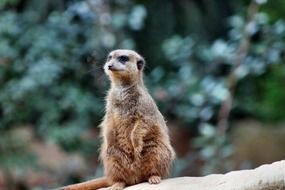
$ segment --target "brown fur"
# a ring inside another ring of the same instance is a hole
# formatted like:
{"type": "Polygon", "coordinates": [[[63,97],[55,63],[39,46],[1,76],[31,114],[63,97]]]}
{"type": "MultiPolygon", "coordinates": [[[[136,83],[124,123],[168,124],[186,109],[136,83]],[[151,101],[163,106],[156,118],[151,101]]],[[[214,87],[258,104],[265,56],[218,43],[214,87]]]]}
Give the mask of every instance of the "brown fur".
{"type": "Polygon", "coordinates": [[[166,177],[174,157],[174,152],[171,146],[168,134],[168,130],[163,117],[159,111],[155,103],[149,94],[143,83],[143,69],[137,68],[137,62],[144,59],[134,51],[126,50],[116,50],[110,53],[110,59],[105,66],[105,71],[112,82],[112,86],[108,93],[107,97],[106,114],[102,123],[102,127],[103,143],[101,153],[101,158],[103,161],[106,176],[114,183],[122,182],[126,185],[131,185],[145,181],[159,183],[158,177],[166,177]],[[119,64],[117,58],[122,55],[129,57],[129,61],[125,63],[125,67],[123,71],[111,71],[107,68],[111,63],[116,68],[116,64],[119,64]]]}
{"type": "Polygon", "coordinates": [[[155,103],[145,87],[143,81],[143,68],[141,64],[144,63],[143,58],[135,52],[130,50],[116,50],[111,52],[104,67],[106,73],[109,77],[111,81],[111,87],[106,98],[106,113],[101,126],[103,141],[100,156],[104,165],[106,177],[112,185],[111,190],[121,190],[127,185],[131,185],[146,181],[152,184],[159,183],[162,178],[167,176],[172,162],[174,158],[175,154],[169,140],[168,131],[165,121],[162,115],[159,111],[155,103]],[[127,61],[122,63],[119,59],[121,55],[129,57],[127,61]]]}

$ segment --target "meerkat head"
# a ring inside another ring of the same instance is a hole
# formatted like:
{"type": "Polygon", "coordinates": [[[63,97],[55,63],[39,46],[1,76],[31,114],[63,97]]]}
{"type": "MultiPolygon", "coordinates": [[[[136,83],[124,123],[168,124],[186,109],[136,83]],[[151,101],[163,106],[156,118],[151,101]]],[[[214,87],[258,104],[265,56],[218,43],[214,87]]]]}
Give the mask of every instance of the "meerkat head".
{"type": "Polygon", "coordinates": [[[109,76],[112,81],[113,82],[128,83],[132,83],[140,80],[142,76],[142,73],[145,63],[144,59],[139,54],[134,51],[130,50],[119,49],[113,51],[108,54],[107,60],[104,66],[104,70],[107,75],[109,76]]]}

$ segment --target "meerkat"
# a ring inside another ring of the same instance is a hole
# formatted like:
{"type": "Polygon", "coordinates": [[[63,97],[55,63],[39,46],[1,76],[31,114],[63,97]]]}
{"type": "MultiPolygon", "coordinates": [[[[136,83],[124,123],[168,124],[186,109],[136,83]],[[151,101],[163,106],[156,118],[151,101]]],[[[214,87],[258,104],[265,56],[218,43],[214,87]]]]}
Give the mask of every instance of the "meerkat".
{"type": "Polygon", "coordinates": [[[161,179],[167,176],[175,156],[174,150],[171,145],[165,120],[156,105],[145,86],[143,80],[143,71],[145,64],[144,58],[134,51],[121,49],[112,51],[108,56],[104,66],[104,70],[111,82],[111,87],[106,96],[106,112],[101,126],[101,130],[103,142],[101,148],[100,157],[104,165],[105,177],[85,182],[80,184],[71,185],[62,189],[77,190],[81,190],[94,189],[109,186],[111,190],[121,190],[126,186],[133,185],[138,183],[147,181],[151,184],[156,184],[160,183],[161,179]]]}

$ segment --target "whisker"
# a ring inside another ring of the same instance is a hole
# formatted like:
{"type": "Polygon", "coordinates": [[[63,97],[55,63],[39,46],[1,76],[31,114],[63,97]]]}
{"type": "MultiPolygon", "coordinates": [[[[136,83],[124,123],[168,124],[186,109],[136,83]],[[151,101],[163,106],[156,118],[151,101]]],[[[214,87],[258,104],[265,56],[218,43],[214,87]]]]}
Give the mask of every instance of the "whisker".
{"type": "Polygon", "coordinates": [[[103,68],[98,66],[92,66],[92,68],[88,70],[86,74],[87,74],[97,71],[103,71],[103,68]]]}

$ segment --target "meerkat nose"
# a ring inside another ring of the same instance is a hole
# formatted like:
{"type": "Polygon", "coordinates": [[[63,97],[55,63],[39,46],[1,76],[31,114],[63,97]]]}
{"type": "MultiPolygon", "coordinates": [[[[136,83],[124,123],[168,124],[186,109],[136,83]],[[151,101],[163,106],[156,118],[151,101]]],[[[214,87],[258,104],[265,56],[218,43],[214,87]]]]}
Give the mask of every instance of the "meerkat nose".
{"type": "Polygon", "coordinates": [[[108,69],[111,70],[113,67],[113,65],[108,65],[108,69]]]}

